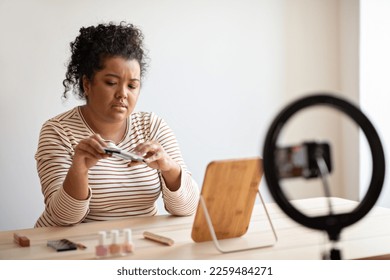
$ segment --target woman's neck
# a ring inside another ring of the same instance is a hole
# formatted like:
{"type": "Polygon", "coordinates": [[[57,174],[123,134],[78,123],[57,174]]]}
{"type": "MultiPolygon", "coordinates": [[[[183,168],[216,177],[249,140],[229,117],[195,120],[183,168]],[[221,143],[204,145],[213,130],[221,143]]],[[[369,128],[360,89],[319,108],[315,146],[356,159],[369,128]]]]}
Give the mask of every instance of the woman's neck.
{"type": "Polygon", "coordinates": [[[82,106],[81,109],[82,114],[87,124],[95,133],[99,134],[102,138],[106,140],[110,140],[116,143],[116,144],[120,142],[124,137],[127,130],[127,118],[119,122],[108,122],[101,120],[98,118],[93,118],[86,106],[82,106]]]}

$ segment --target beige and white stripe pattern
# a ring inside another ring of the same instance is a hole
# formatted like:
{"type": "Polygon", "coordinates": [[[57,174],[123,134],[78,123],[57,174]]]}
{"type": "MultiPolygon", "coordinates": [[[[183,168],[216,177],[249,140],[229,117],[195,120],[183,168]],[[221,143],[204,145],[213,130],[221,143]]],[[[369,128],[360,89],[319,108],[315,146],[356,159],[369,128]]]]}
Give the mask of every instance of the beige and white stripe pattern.
{"type": "Polygon", "coordinates": [[[80,107],[75,108],[49,120],[44,124],[41,130],[38,148],[35,156],[45,202],[45,210],[36,223],[35,227],[50,226],[66,226],[84,222],[109,220],[135,216],[149,216],[157,214],[156,201],[162,192],[162,197],[166,210],[173,215],[189,215],[195,212],[199,197],[199,189],[188,170],[182,158],[178,144],[172,131],[163,119],[152,113],[139,112],[133,114],[129,117],[128,126],[125,137],[117,146],[122,149],[131,151],[140,143],[150,140],[157,140],[174,160],[178,162],[182,170],[180,189],[172,193],[166,186],[163,179],[159,172],[143,164],[129,167],[127,161],[113,157],[101,160],[89,170],[89,182],[90,194],[87,200],[77,200],[68,195],[63,189],[62,184],[72,161],[74,150],[79,141],[94,133],[82,117],[80,107]]]}

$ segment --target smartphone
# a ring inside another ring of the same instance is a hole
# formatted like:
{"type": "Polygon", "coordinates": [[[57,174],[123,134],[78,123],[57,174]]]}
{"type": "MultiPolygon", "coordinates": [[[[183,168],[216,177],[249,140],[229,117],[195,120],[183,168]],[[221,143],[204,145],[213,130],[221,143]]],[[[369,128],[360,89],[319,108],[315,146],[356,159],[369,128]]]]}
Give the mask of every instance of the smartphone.
{"type": "Polygon", "coordinates": [[[317,163],[317,157],[322,157],[326,164],[329,174],[332,169],[330,153],[330,145],[327,143],[305,142],[301,145],[297,145],[288,147],[277,148],[275,152],[276,169],[280,178],[286,178],[303,177],[307,179],[312,178],[317,178],[320,174],[319,169],[317,163]]]}

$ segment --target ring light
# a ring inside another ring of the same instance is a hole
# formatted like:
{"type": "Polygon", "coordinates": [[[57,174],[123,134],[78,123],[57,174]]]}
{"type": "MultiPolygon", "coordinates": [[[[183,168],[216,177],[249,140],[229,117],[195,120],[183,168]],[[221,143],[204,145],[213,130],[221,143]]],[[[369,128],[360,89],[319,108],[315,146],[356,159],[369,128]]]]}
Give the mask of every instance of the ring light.
{"type": "Polygon", "coordinates": [[[269,129],[265,139],[263,154],[264,174],[270,192],[276,202],[279,206],[289,217],[302,225],[314,229],[327,231],[330,240],[335,241],[339,240],[339,236],[342,229],[356,222],[365,216],[369,212],[376,202],[381,192],[385,174],[385,160],[382,145],[379,137],[374,127],[366,116],[356,107],[347,101],[337,97],[327,94],[318,94],[304,97],[288,105],[276,116],[269,129]],[[326,105],[337,109],[348,115],[363,131],[370,147],[372,158],[372,175],[368,190],[366,194],[357,207],[349,213],[322,215],[324,216],[309,217],[302,213],[291,204],[284,194],[279,183],[280,177],[277,172],[277,162],[275,158],[275,153],[278,148],[276,144],[279,134],[289,118],[299,111],[314,105],[326,105]]]}

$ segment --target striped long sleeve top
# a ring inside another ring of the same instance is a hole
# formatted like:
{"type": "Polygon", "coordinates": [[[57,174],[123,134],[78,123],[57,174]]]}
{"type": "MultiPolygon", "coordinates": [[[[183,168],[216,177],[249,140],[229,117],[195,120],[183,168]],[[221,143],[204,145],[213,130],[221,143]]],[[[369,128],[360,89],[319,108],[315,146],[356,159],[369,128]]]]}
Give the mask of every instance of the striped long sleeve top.
{"type": "Polygon", "coordinates": [[[166,186],[164,180],[159,171],[151,168],[144,164],[128,167],[128,161],[114,157],[103,159],[90,169],[88,174],[89,186],[89,197],[85,200],[78,200],[68,195],[64,190],[62,184],[72,163],[75,148],[81,140],[88,137],[94,133],[83,118],[80,107],[75,108],[59,115],[45,122],[41,129],[38,147],[35,157],[45,203],[45,210],[36,222],[35,227],[50,226],[65,226],[77,224],[82,222],[99,221],[123,218],[134,216],[151,216],[157,214],[157,201],[161,193],[166,211],[177,216],[189,215],[195,212],[199,197],[199,189],[188,170],[184,162],[175,136],[164,120],[153,113],[138,112],[130,115],[125,136],[117,145],[120,149],[131,151],[140,143],[151,140],[157,140],[168,154],[181,166],[181,184],[179,190],[172,192],[166,186]]]}

